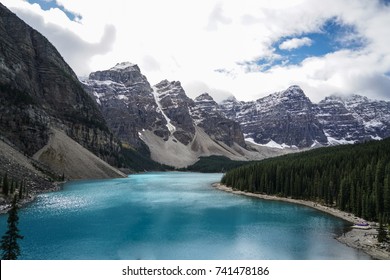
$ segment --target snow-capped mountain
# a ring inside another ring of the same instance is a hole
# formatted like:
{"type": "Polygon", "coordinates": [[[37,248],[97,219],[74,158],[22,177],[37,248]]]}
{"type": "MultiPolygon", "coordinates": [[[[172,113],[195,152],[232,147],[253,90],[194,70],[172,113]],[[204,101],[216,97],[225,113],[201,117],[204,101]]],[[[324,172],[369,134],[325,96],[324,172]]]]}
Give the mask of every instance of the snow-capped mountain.
{"type": "Polygon", "coordinates": [[[193,139],[195,132],[195,127],[190,113],[189,108],[193,106],[194,101],[186,96],[185,92],[180,83],[177,81],[170,82],[165,79],[153,87],[155,95],[155,100],[159,107],[160,111],[164,116],[168,124],[168,128],[174,137],[179,141],[185,145],[189,144],[193,139]]]}
{"type": "Polygon", "coordinates": [[[179,167],[195,162],[199,156],[216,154],[228,156],[235,159],[257,159],[265,157],[255,154],[263,147],[283,149],[288,148],[295,150],[319,146],[360,142],[370,139],[380,139],[390,136],[390,102],[378,101],[355,95],[348,98],[329,97],[314,105],[299,86],[292,86],[287,89],[250,102],[238,101],[234,96],[218,104],[205,92],[193,100],[187,96],[180,82],[164,80],[152,87],[137,65],[128,62],[118,64],[110,69],[92,73],[83,83],[99,105],[109,127],[122,142],[137,149],[147,146],[154,160],[179,167]]]}
{"type": "Polygon", "coordinates": [[[220,107],[213,99],[208,93],[204,93],[194,99],[194,106],[190,108],[190,112],[195,124],[200,127],[204,129],[204,131],[214,139],[222,142],[230,146],[236,143],[244,148],[246,146],[243,134],[241,130],[241,126],[235,121],[228,119],[223,113],[220,107]]]}
{"type": "Polygon", "coordinates": [[[93,94],[106,120],[108,125],[113,132],[122,142],[130,145],[135,148],[140,148],[143,144],[139,136],[139,132],[146,129],[150,129],[157,135],[166,139],[169,137],[169,131],[166,126],[166,120],[159,110],[158,106],[155,101],[153,90],[146,78],[141,72],[138,66],[127,62],[125,63],[120,63],[108,70],[94,72],[90,74],[88,79],[83,81],[88,91],[93,94]]]}
{"type": "Polygon", "coordinates": [[[326,145],[327,139],[318,120],[315,115],[311,101],[307,98],[301,88],[297,86],[290,86],[287,90],[272,94],[263,98],[250,102],[240,102],[233,98],[223,101],[220,105],[226,116],[233,120],[239,122],[247,139],[256,143],[265,145],[274,143],[283,144],[286,146],[309,147],[317,142],[326,145]]]}
{"type": "Polygon", "coordinates": [[[292,86],[288,89],[251,102],[242,102],[232,97],[220,103],[220,108],[227,117],[240,123],[247,141],[271,147],[281,147],[296,146],[300,148],[322,145],[349,144],[375,139],[382,139],[390,136],[390,102],[371,100],[365,97],[356,95],[346,98],[332,96],[326,98],[317,104],[313,104],[306,96],[301,88],[297,86],[292,86]]]}
{"type": "MultiPolygon", "coordinates": [[[[215,109],[213,114],[210,114],[203,101],[202,95],[194,101],[187,96],[179,81],[164,80],[152,87],[137,65],[126,62],[117,65],[107,70],[94,72],[90,74],[88,79],[82,81],[88,91],[96,100],[110,128],[123,144],[139,149],[147,145],[153,159],[159,162],[179,167],[185,166],[196,161],[200,155],[223,155],[237,159],[245,159],[241,152],[235,151],[245,148],[245,142],[239,124],[227,118],[220,112],[215,109]]],[[[219,107],[209,95],[207,100],[214,106],[219,107]]]]}
{"type": "Polygon", "coordinates": [[[317,106],[316,111],[316,115],[323,127],[324,131],[328,138],[328,143],[352,143],[375,139],[382,139],[390,136],[390,102],[372,100],[359,95],[352,95],[351,97],[343,98],[334,96],[328,97],[321,101],[317,106]]]}

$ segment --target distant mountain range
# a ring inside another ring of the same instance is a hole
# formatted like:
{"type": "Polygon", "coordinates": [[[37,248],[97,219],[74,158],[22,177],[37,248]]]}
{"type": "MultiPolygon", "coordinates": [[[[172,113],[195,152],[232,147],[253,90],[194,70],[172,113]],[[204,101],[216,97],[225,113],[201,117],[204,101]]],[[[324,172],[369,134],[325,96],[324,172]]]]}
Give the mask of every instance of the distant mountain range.
{"type": "Polygon", "coordinates": [[[390,102],[371,100],[363,96],[355,95],[346,98],[333,96],[326,98],[317,104],[312,103],[305,95],[302,89],[298,86],[292,86],[284,91],[278,92],[252,102],[244,102],[231,98],[224,101],[220,104],[222,111],[227,117],[240,123],[243,132],[247,140],[253,141],[259,144],[282,147],[295,146],[301,148],[319,145],[326,145],[343,144],[382,139],[390,136],[390,102]]]}
{"type": "Polygon", "coordinates": [[[186,165],[203,155],[217,154],[236,159],[258,159],[264,156],[252,154],[254,147],[286,149],[303,149],[322,146],[360,142],[375,139],[382,139],[390,136],[390,102],[373,100],[357,95],[346,98],[331,96],[316,104],[312,103],[299,86],[294,85],[283,91],[275,93],[255,101],[247,102],[239,101],[233,97],[217,104],[208,93],[204,93],[193,100],[188,97],[179,82],[163,81],[151,87],[146,77],[142,75],[139,67],[131,62],[120,63],[108,70],[91,73],[88,79],[82,80],[86,88],[97,101],[110,128],[123,142],[136,146],[145,143],[151,150],[152,158],[160,162],[176,166],[186,165]],[[174,155],[193,155],[179,161],[174,155]],[[215,149],[223,146],[223,150],[215,149]],[[172,146],[170,142],[177,143],[172,146]]]}
{"type": "Polygon", "coordinates": [[[220,109],[219,105],[207,94],[203,94],[194,100],[188,97],[179,82],[164,80],[152,87],[137,65],[126,62],[118,64],[110,69],[91,73],[88,78],[82,81],[87,91],[94,97],[102,112],[111,130],[118,136],[122,143],[138,149],[146,144],[151,153],[152,159],[176,167],[184,167],[197,161],[199,156],[218,155],[223,155],[233,159],[248,159],[250,153],[246,149],[244,137],[239,124],[233,120],[228,119],[220,109]]]}
{"type": "Polygon", "coordinates": [[[220,155],[235,160],[255,160],[321,146],[359,142],[374,139],[382,139],[390,136],[390,102],[373,100],[357,95],[347,98],[329,97],[317,104],[311,102],[299,86],[292,86],[285,90],[251,102],[243,102],[231,97],[218,105],[208,93],[203,93],[194,99],[188,97],[180,82],[164,80],[155,85],[150,85],[138,66],[129,62],[120,63],[109,69],[92,73],[80,82],[73,71],[66,63],[52,44],[43,36],[26,24],[0,3],[0,146],[0,175],[7,173],[13,176],[35,178],[33,183],[38,186],[63,175],[67,178],[100,178],[124,176],[122,172],[111,166],[140,170],[159,167],[155,162],[175,167],[185,167],[194,163],[202,156],[220,155]]]}

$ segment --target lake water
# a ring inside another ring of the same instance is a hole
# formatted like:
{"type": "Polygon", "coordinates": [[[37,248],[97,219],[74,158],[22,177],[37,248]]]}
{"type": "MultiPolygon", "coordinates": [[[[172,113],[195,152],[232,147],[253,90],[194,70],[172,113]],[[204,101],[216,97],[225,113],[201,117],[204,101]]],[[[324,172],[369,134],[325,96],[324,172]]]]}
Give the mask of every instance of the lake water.
{"type": "MultiPolygon", "coordinates": [[[[37,200],[19,211],[19,227],[24,239],[20,241],[22,259],[205,259],[276,259],[280,260],[299,259],[369,259],[368,255],[337,242],[334,238],[336,234],[340,234],[347,224],[341,220],[307,207],[282,202],[266,201],[222,192],[211,187],[211,183],[219,181],[222,174],[208,174],[170,172],[166,173],[149,173],[134,175],[121,179],[82,181],[67,183],[62,191],[39,195],[37,200]]],[[[0,234],[4,234],[6,227],[6,215],[0,215],[0,234]]]]}

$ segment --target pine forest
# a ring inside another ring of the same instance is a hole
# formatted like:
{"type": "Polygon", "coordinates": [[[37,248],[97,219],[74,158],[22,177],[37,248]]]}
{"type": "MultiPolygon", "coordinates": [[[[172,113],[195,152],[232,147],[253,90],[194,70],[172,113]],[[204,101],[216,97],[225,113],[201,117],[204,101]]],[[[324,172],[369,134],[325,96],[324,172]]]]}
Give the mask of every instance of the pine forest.
{"type": "Polygon", "coordinates": [[[252,164],[247,165],[228,171],[222,179],[221,183],[239,190],[291,198],[308,200],[328,205],[364,218],[368,220],[389,222],[390,212],[390,139],[379,141],[373,141],[360,144],[322,148],[309,151],[265,160],[252,164]]]}

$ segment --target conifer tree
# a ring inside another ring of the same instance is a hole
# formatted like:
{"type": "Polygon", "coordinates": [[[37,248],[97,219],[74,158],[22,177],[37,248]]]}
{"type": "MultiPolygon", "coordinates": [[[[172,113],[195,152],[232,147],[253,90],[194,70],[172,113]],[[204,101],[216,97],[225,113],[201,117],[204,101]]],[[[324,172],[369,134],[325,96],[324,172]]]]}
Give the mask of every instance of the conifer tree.
{"type": "Polygon", "coordinates": [[[15,190],[15,181],[11,181],[10,186],[11,186],[10,189],[10,193],[11,195],[14,194],[15,190]]]}
{"type": "Polygon", "coordinates": [[[8,228],[6,232],[1,239],[1,243],[0,247],[2,251],[2,260],[15,260],[20,254],[20,250],[18,242],[18,239],[23,239],[23,236],[19,234],[18,223],[19,218],[17,213],[18,209],[17,204],[17,200],[16,195],[13,200],[12,206],[9,212],[9,215],[7,220],[8,228]]]}
{"type": "Polygon", "coordinates": [[[3,184],[2,188],[3,194],[7,196],[9,192],[9,187],[8,174],[6,173],[3,179],[3,184]]]}
{"type": "Polygon", "coordinates": [[[387,234],[385,229],[383,225],[382,219],[381,217],[379,224],[378,233],[377,238],[379,243],[387,241],[387,234]]]}

